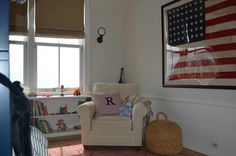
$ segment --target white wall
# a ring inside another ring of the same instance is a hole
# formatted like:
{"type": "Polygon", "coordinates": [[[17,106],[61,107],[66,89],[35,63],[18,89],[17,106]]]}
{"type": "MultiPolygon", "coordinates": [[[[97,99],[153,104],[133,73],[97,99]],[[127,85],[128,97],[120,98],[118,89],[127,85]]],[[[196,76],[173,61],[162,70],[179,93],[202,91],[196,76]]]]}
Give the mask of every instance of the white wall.
{"type": "Polygon", "coordinates": [[[124,48],[123,44],[124,26],[124,11],[126,4],[126,0],[91,0],[90,3],[90,43],[90,53],[91,57],[90,62],[91,73],[90,77],[91,79],[90,88],[94,82],[118,82],[119,79],[120,69],[123,65],[123,56],[124,48]],[[98,36],[97,29],[100,27],[105,27],[107,32],[103,39],[104,39],[103,43],[99,44],[96,40],[98,36]]]}
{"type": "Polygon", "coordinates": [[[235,90],[196,89],[168,88],[162,88],[162,60],[161,27],[161,5],[167,2],[166,0],[90,0],[90,32],[89,41],[90,57],[91,78],[90,85],[96,82],[117,82],[119,77],[120,67],[125,66],[125,76],[126,82],[133,82],[139,85],[142,94],[152,99],[153,112],[162,111],[166,112],[170,119],[176,121],[181,125],[183,133],[184,146],[212,156],[232,156],[236,151],[235,147],[236,133],[236,105],[235,90]],[[97,28],[101,26],[107,28],[107,33],[102,44],[96,43],[97,33],[97,28]],[[213,147],[212,143],[218,143],[218,148],[213,147]]]}
{"type": "Polygon", "coordinates": [[[167,113],[170,119],[176,121],[181,125],[183,132],[184,146],[204,153],[209,155],[226,156],[233,156],[236,152],[235,146],[236,134],[236,90],[230,90],[198,89],[166,88],[162,88],[162,55],[161,32],[161,5],[167,2],[166,0],[129,0],[127,6],[124,23],[125,23],[124,62],[126,81],[139,84],[142,94],[151,98],[153,102],[153,110],[156,112],[161,110],[167,113]],[[212,143],[218,143],[218,148],[213,147],[212,143]]]}

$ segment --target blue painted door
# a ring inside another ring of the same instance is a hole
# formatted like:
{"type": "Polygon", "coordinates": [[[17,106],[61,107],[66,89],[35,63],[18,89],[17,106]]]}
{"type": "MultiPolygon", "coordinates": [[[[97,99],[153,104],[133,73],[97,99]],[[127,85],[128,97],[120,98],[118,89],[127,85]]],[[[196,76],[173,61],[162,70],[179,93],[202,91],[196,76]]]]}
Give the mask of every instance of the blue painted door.
{"type": "MultiPolygon", "coordinates": [[[[1,131],[0,136],[0,155],[5,156],[12,156],[11,139],[11,131],[10,108],[10,104],[9,91],[7,88],[0,84],[0,127],[1,131]]],[[[9,10],[10,0],[0,0],[0,72],[7,76],[9,76],[9,44],[8,46],[9,39],[9,35],[8,37],[9,31],[9,10]]]]}

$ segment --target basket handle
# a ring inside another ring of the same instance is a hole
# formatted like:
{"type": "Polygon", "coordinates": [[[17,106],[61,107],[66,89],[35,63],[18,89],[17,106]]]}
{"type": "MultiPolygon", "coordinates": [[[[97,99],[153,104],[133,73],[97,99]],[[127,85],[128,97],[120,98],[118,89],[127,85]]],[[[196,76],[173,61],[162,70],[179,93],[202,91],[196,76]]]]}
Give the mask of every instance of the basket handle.
{"type": "Polygon", "coordinates": [[[163,115],[165,119],[165,120],[169,120],[168,119],[167,115],[163,112],[158,112],[156,115],[156,120],[160,120],[159,116],[160,118],[160,115],[163,115]]]}

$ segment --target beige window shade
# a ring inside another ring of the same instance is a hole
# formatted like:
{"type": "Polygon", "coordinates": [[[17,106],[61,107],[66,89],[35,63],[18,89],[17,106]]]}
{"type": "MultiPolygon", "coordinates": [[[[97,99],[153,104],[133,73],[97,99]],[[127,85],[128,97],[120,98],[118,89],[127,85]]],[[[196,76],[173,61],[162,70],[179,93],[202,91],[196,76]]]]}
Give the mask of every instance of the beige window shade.
{"type": "Polygon", "coordinates": [[[27,3],[25,3],[22,5],[15,2],[12,2],[11,0],[10,5],[10,34],[16,34],[27,35],[27,3]]]}
{"type": "Polygon", "coordinates": [[[61,37],[80,38],[84,38],[84,0],[37,0],[36,3],[36,36],[61,37]]]}

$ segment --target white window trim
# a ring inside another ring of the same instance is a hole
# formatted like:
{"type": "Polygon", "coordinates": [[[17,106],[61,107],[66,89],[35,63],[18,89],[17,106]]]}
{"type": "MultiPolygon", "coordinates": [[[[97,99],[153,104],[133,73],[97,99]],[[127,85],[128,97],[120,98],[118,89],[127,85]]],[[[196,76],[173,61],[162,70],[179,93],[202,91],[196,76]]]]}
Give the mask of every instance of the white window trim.
{"type": "Polygon", "coordinates": [[[27,58],[27,53],[26,55],[27,47],[27,41],[14,41],[10,40],[9,43],[12,44],[18,44],[23,45],[23,56],[24,54],[23,59],[24,59],[23,68],[23,82],[24,80],[23,84],[26,84],[26,78],[27,74],[26,70],[27,68],[27,64],[25,62],[27,58]]]}
{"type": "MultiPolygon", "coordinates": [[[[69,44],[53,43],[47,43],[41,42],[37,42],[35,43],[36,47],[39,46],[46,46],[59,47],[58,52],[58,57],[59,55],[58,60],[59,58],[58,63],[59,70],[60,68],[60,47],[75,48],[79,48],[80,50],[80,64],[79,69],[80,67],[80,88],[83,84],[83,72],[84,66],[83,68],[83,63],[81,63],[81,61],[83,62],[84,51],[83,50],[83,45],[75,45],[69,44]]],[[[58,72],[58,87],[59,89],[60,81],[60,69],[58,72]]],[[[36,50],[36,67],[37,65],[37,48],[35,48],[36,50]]],[[[59,94],[59,92],[52,92],[52,94],[59,94]]],[[[71,92],[66,92],[63,94],[71,94],[71,92]]],[[[45,92],[38,92],[39,94],[43,94],[45,92]]],[[[36,84],[36,92],[38,88],[36,84]]],[[[37,85],[37,80],[36,83],[37,85]]],[[[37,68],[36,69],[37,71],[37,68]]],[[[37,75],[36,76],[37,78],[37,75]]]]}
{"type": "Polygon", "coordinates": [[[91,31],[90,33],[91,27],[91,13],[90,15],[91,7],[91,1],[89,0],[85,0],[84,3],[84,13],[85,19],[84,17],[85,27],[85,38],[83,44],[83,55],[81,58],[83,59],[81,63],[83,63],[83,67],[81,71],[82,73],[83,71],[82,78],[82,87],[83,85],[82,92],[84,94],[90,94],[92,89],[91,78],[91,70],[92,72],[91,65],[91,39],[91,31]]]}

